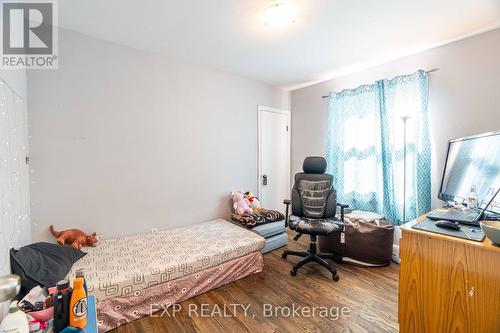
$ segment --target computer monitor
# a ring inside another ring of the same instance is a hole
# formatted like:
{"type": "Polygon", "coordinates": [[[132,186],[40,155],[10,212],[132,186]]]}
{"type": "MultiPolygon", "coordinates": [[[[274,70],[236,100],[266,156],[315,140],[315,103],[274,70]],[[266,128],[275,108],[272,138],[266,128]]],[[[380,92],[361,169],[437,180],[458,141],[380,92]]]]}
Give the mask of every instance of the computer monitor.
{"type": "MultiPolygon", "coordinates": [[[[450,140],[448,144],[448,150],[439,193],[438,198],[447,202],[464,203],[471,191],[472,186],[475,186],[478,199],[479,207],[483,208],[488,202],[500,186],[500,131],[492,132],[458,139],[450,140]]],[[[498,195],[487,210],[496,213],[500,213],[500,195],[498,195]]]]}

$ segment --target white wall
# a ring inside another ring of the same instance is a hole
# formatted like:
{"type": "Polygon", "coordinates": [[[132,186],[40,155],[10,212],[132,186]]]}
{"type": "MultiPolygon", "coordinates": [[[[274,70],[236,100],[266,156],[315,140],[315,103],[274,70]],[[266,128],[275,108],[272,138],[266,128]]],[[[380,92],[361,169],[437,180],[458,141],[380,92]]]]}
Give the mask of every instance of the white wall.
{"type": "Polygon", "coordinates": [[[10,273],[9,251],[12,246],[16,248],[31,242],[31,228],[29,208],[29,168],[25,163],[25,157],[27,153],[27,146],[26,88],[26,72],[22,70],[0,70],[0,276],[10,273]]]}
{"type": "Polygon", "coordinates": [[[27,78],[26,74],[26,70],[22,69],[0,69],[0,79],[7,83],[10,88],[18,95],[22,97],[27,97],[27,84],[26,80],[27,78]]]}
{"type": "Polygon", "coordinates": [[[28,80],[31,130],[33,239],[49,239],[48,226],[53,223],[59,229],[73,227],[100,233],[106,238],[201,222],[218,217],[230,217],[228,193],[236,189],[257,190],[257,104],[286,108],[287,94],[268,85],[218,71],[174,61],[164,57],[121,46],[61,29],[59,37],[59,70],[29,71],[28,80]]]}
{"type": "Polygon", "coordinates": [[[430,70],[438,67],[439,71],[430,74],[430,86],[429,105],[432,158],[432,194],[434,207],[440,204],[437,198],[447,145],[449,139],[500,129],[500,29],[498,29],[421,53],[416,55],[381,65],[370,69],[293,91],[291,95],[292,123],[292,174],[301,170],[303,159],[310,155],[324,155],[325,147],[328,105],[328,101],[320,97],[331,91],[339,91],[343,89],[356,87],[363,84],[368,84],[384,78],[391,78],[398,75],[412,73],[419,69],[430,70]]]}

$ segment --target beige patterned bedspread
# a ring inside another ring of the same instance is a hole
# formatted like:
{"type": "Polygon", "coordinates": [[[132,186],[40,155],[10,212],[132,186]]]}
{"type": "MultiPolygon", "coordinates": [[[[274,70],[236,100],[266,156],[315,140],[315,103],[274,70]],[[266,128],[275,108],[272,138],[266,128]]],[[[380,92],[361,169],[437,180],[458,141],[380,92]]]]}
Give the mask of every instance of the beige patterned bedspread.
{"type": "Polygon", "coordinates": [[[72,280],[77,269],[83,268],[89,292],[95,295],[98,301],[120,296],[125,296],[139,290],[182,277],[259,250],[265,246],[265,239],[258,235],[222,219],[216,220],[178,228],[139,235],[99,241],[97,246],[92,248],[87,247],[83,249],[88,254],[75,263],[67,276],[72,280]]]}

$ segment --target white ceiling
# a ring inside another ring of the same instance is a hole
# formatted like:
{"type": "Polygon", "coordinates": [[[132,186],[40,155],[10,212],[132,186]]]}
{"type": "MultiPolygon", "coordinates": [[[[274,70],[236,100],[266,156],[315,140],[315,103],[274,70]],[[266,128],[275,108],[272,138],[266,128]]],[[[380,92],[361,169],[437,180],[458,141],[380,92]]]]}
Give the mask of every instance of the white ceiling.
{"type": "Polygon", "coordinates": [[[281,30],[268,29],[259,19],[263,10],[272,0],[64,0],[59,2],[59,23],[62,27],[121,44],[229,72],[275,85],[291,87],[326,79],[348,72],[419,52],[461,37],[500,26],[500,0],[286,0],[297,4],[300,10],[295,24],[281,30]]]}

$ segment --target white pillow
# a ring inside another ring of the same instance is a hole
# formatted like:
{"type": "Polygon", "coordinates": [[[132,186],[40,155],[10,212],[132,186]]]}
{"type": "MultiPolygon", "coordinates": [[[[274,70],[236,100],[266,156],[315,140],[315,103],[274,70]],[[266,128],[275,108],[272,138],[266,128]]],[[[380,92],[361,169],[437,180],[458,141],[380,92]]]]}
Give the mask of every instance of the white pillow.
{"type": "Polygon", "coordinates": [[[363,211],[359,210],[355,210],[348,214],[347,213],[347,217],[352,220],[363,220],[369,222],[382,219],[384,218],[384,216],[373,212],[363,211]]]}

